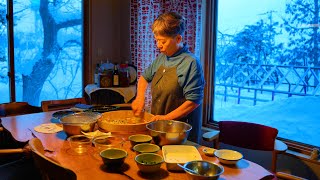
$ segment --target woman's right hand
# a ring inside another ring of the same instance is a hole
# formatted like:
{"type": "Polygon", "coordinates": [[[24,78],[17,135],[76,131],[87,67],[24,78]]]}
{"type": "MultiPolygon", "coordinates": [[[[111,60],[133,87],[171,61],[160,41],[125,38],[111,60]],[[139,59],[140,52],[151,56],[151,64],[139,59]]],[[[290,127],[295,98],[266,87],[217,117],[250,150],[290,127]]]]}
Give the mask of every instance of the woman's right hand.
{"type": "Polygon", "coordinates": [[[144,111],[144,108],[145,104],[144,99],[136,99],[132,102],[131,107],[133,111],[134,116],[139,117],[141,116],[143,111],[144,111]]]}

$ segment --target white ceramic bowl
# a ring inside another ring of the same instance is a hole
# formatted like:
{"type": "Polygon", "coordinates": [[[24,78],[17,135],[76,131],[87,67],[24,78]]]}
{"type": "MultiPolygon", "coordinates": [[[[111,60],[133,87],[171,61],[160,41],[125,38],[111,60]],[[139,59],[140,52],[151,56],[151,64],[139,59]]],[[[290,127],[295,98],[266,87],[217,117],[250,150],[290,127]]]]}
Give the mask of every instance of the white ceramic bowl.
{"type": "Polygon", "coordinates": [[[226,164],[235,164],[244,157],[243,156],[240,152],[239,152],[232,150],[224,149],[220,149],[222,150],[216,150],[214,153],[214,155],[218,158],[221,163],[226,164]]]}

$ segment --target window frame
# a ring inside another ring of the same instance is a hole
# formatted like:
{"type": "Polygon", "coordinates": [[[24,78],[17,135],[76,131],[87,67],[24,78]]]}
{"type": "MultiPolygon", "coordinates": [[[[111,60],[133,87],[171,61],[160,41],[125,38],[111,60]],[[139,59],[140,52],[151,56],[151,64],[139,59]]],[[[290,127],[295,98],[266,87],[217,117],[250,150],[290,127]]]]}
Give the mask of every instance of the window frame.
{"type": "MultiPolygon", "coordinates": [[[[217,122],[213,118],[214,101],[215,83],[215,68],[216,38],[217,16],[218,16],[217,12],[218,4],[218,0],[211,1],[205,0],[205,5],[204,12],[205,16],[202,22],[204,30],[202,36],[202,45],[203,47],[201,53],[201,60],[203,64],[205,77],[206,81],[206,85],[204,90],[203,113],[203,127],[218,130],[218,126],[217,122]]],[[[278,137],[278,139],[284,142],[288,145],[289,152],[286,153],[296,156],[301,156],[305,155],[309,156],[314,148],[319,148],[308,144],[305,144],[288,139],[278,137]],[[297,155],[298,152],[301,155],[297,155]],[[291,151],[294,152],[296,153],[291,153],[291,151]]],[[[315,161],[319,164],[320,164],[320,161],[315,161]]],[[[308,158],[304,158],[302,159],[309,160],[308,158]]]]}

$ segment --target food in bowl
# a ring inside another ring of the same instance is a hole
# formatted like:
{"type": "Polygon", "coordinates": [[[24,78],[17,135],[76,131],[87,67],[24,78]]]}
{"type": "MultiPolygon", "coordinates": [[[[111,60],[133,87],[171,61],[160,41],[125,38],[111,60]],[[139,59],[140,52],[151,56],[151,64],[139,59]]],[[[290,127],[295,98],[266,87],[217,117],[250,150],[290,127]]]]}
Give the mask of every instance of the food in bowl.
{"type": "Polygon", "coordinates": [[[193,180],[196,179],[218,179],[220,175],[224,172],[224,170],[223,166],[207,161],[199,160],[201,161],[190,161],[184,164],[183,167],[184,170],[187,174],[188,178],[193,180]]]}
{"type": "Polygon", "coordinates": [[[162,157],[162,156],[159,155],[154,153],[141,153],[143,154],[139,154],[135,157],[135,161],[140,171],[144,173],[152,173],[157,171],[160,170],[161,165],[164,161],[162,157]]]}
{"type": "Polygon", "coordinates": [[[152,137],[148,135],[142,134],[137,134],[129,136],[129,138],[127,139],[129,139],[132,146],[132,147],[136,145],[136,144],[145,143],[150,143],[152,141],[152,137]]]}
{"type": "Polygon", "coordinates": [[[93,139],[93,144],[97,151],[99,152],[106,149],[113,148],[122,148],[124,142],[125,142],[124,138],[120,136],[110,135],[100,135],[102,136],[98,136],[94,138],[93,139]]]}
{"type": "Polygon", "coordinates": [[[102,116],[98,119],[97,123],[100,129],[101,129],[108,132],[112,132],[129,133],[145,132],[147,131],[146,126],[146,124],[150,122],[153,115],[149,113],[145,112],[142,116],[144,118],[139,118],[135,117],[132,111],[133,110],[119,110],[117,111],[113,111],[102,113],[102,116]]]}
{"type": "Polygon", "coordinates": [[[214,153],[214,154],[222,164],[235,164],[240,160],[244,157],[243,156],[240,152],[232,150],[224,149],[219,149],[221,150],[216,150],[214,153]]]}
{"type": "Polygon", "coordinates": [[[83,154],[87,152],[91,145],[91,139],[83,135],[74,135],[67,138],[68,143],[69,141],[71,151],[74,153],[79,154],[83,154]]]}
{"type": "Polygon", "coordinates": [[[192,126],[191,125],[184,122],[171,120],[161,120],[157,121],[154,121],[150,123],[147,124],[146,127],[148,130],[150,135],[152,136],[154,143],[160,146],[169,145],[176,145],[185,143],[192,128],[192,126]]]}
{"type": "Polygon", "coordinates": [[[128,155],[128,154],[125,150],[118,148],[109,148],[111,149],[106,149],[100,152],[100,156],[102,159],[105,165],[110,168],[118,168],[122,166],[125,160],[128,155]]]}
{"type": "Polygon", "coordinates": [[[101,114],[100,113],[88,112],[81,112],[77,113],[71,114],[61,117],[63,118],[60,118],[60,122],[62,125],[64,130],[68,136],[77,135],[81,135],[83,131],[84,132],[91,132],[94,130],[95,124],[97,121],[97,119],[101,117],[101,114]]]}
{"type": "Polygon", "coordinates": [[[133,148],[133,150],[139,154],[142,153],[157,153],[160,149],[160,147],[154,144],[148,143],[142,143],[140,144],[136,144],[133,148]]]}
{"type": "Polygon", "coordinates": [[[208,156],[214,156],[214,153],[216,149],[212,148],[207,148],[207,147],[203,149],[204,154],[208,156]]]}

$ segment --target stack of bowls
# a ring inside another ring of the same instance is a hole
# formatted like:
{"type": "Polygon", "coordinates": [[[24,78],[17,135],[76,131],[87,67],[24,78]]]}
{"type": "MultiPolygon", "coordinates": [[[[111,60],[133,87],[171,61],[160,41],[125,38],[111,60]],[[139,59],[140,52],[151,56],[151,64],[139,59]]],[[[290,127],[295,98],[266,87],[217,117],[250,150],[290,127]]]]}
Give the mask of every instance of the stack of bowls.
{"type": "Polygon", "coordinates": [[[143,143],[151,143],[152,139],[152,137],[148,135],[142,134],[137,134],[129,136],[129,138],[128,138],[131,144],[132,149],[135,145],[143,143]]]}

